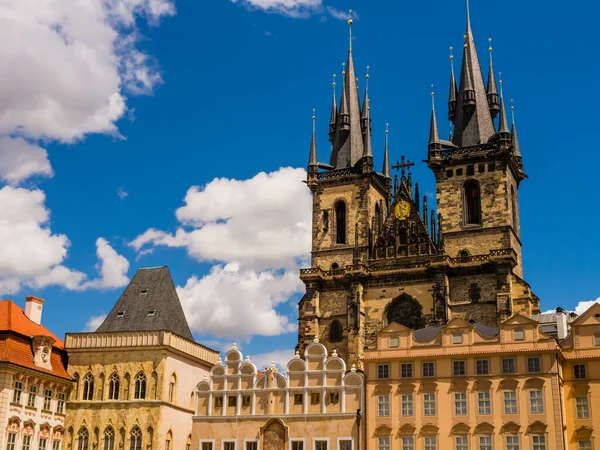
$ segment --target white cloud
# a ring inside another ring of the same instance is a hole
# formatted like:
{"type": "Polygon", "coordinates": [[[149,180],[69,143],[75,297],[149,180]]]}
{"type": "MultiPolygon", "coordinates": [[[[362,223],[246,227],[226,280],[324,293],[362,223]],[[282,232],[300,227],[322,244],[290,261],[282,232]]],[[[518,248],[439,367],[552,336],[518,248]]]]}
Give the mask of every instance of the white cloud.
{"type": "Polygon", "coordinates": [[[88,0],[84,1],[58,0],[43,2],[36,0],[4,0],[0,6],[0,40],[11,43],[0,47],[0,63],[2,78],[0,85],[0,178],[11,183],[17,183],[34,174],[50,176],[52,172],[45,150],[38,145],[39,140],[71,143],[91,133],[110,133],[118,136],[116,123],[127,110],[125,92],[148,94],[162,81],[154,59],[135,48],[140,37],[134,21],[139,17],[156,24],[162,17],[174,14],[174,6],[171,0],[88,0]]]}
{"type": "Polygon", "coordinates": [[[82,284],[80,290],[91,289],[106,289],[122,287],[128,284],[129,279],[126,275],[129,269],[129,263],[127,259],[116,252],[104,238],[98,238],[96,242],[97,250],[97,254],[99,261],[97,266],[101,275],[100,278],[88,281],[82,284]]]}
{"type": "Polygon", "coordinates": [[[123,200],[129,195],[127,191],[126,192],[122,186],[119,186],[117,189],[117,196],[123,200]]]}
{"type": "Polygon", "coordinates": [[[0,180],[13,184],[17,184],[33,175],[53,176],[53,172],[48,157],[47,151],[35,144],[29,142],[22,138],[14,138],[6,136],[0,138],[0,180]]]}
{"type": "Polygon", "coordinates": [[[94,316],[90,317],[86,323],[86,325],[84,331],[87,332],[94,332],[104,321],[107,315],[103,314],[104,315],[94,316]]]}
{"type": "Polygon", "coordinates": [[[600,303],[600,297],[595,300],[586,301],[582,301],[578,303],[575,309],[575,313],[579,315],[583,314],[586,310],[590,308],[593,304],[598,303],[600,303]]]}
{"type": "Polygon", "coordinates": [[[333,7],[327,5],[326,9],[329,14],[334,18],[340,20],[347,20],[349,19],[358,20],[359,17],[357,13],[353,10],[345,11],[339,10],[333,7]]]}
{"type": "Polygon", "coordinates": [[[276,311],[277,305],[286,302],[291,294],[302,291],[303,285],[295,271],[287,271],[280,273],[269,271],[257,272],[240,268],[236,263],[230,263],[225,266],[215,265],[206,276],[200,278],[192,276],[183,287],[178,287],[178,293],[191,329],[196,332],[210,334],[217,337],[243,337],[251,335],[273,336],[298,330],[297,325],[276,311]]]}
{"type": "MultiPolygon", "coordinates": [[[[263,371],[265,368],[270,366],[273,361],[280,372],[285,370],[288,362],[293,358],[295,353],[294,349],[289,349],[287,350],[277,350],[258,354],[254,355],[250,355],[252,361],[260,371],[263,371]]],[[[246,355],[244,352],[244,358],[246,355]]]]}
{"type": "Polygon", "coordinates": [[[250,9],[257,9],[265,12],[281,14],[289,17],[300,18],[308,17],[315,12],[320,11],[322,6],[322,0],[229,0],[233,3],[239,3],[250,9]]]}

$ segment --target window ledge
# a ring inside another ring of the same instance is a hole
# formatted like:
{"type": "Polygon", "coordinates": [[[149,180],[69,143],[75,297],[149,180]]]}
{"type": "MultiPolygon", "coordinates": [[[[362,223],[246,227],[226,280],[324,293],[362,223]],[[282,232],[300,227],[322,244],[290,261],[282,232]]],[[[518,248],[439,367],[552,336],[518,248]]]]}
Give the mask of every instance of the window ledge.
{"type": "Polygon", "coordinates": [[[10,406],[19,407],[23,407],[23,405],[19,403],[12,402],[11,401],[10,406]]]}
{"type": "Polygon", "coordinates": [[[25,408],[26,410],[35,411],[37,410],[37,407],[33,406],[25,405],[25,408]]]}
{"type": "Polygon", "coordinates": [[[52,410],[49,410],[43,409],[42,408],[41,413],[48,414],[53,414],[52,410]]]}

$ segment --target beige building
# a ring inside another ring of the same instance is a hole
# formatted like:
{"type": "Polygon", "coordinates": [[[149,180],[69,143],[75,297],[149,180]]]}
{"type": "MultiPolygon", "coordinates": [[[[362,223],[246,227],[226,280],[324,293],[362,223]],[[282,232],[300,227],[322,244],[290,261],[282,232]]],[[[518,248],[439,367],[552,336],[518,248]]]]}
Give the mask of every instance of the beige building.
{"type": "Polygon", "coordinates": [[[367,418],[366,429],[369,449],[376,450],[560,450],[565,449],[564,420],[564,403],[562,397],[562,358],[560,346],[556,339],[539,331],[539,322],[518,314],[496,327],[456,318],[442,326],[430,327],[414,331],[394,322],[380,331],[376,351],[365,352],[367,418]]]}
{"type": "Polygon", "coordinates": [[[193,419],[192,450],[357,450],[365,448],[358,436],[365,436],[361,429],[364,390],[363,377],[354,367],[348,370],[344,361],[334,351],[330,356],[325,346],[315,340],[305,348],[303,358],[298,354],[286,364],[285,375],[277,371],[274,364],[261,373],[248,357],[244,359],[243,355],[235,346],[226,354],[225,361],[214,366],[207,377],[197,385],[196,413],[193,419]]]}
{"type": "Polygon", "coordinates": [[[67,450],[113,450],[125,448],[132,450],[182,450],[190,448],[195,385],[218,360],[218,352],[194,342],[167,267],[139,270],[101,326],[94,333],[69,333],[66,337],[66,347],[69,357],[69,374],[76,380],[76,386],[67,404],[67,450]]]}
{"type": "Polygon", "coordinates": [[[41,325],[42,311],[44,300],[31,296],[26,299],[25,311],[10,300],[0,300],[0,428],[0,448],[8,450],[58,450],[62,448],[65,425],[65,403],[72,386],[72,381],[66,370],[67,362],[63,342],[41,325]]]}

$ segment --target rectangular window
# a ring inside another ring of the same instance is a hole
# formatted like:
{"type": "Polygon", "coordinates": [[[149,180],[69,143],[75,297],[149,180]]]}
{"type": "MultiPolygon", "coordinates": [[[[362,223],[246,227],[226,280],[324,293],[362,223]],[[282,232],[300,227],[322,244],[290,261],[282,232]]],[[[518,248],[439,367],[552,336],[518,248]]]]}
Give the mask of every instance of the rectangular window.
{"type": "Polygon", "coordinates": [[[235,441],[231,441],[229,442],[224,442],[224,446],[223,450],[235,450],[236,445],[235,441]]]}
{"type": "Polygon", "coordinates": [[[397,337],[390,337],[389,340],[389,347],[392,348],[398,348],[399,346],[399,338],[397,337]]]}
{"type": "Polygon", "coordinates": [[[462,344],[463,340],[463,334],[461,333],[452,333],[452,344],[462,344]]]}
{"type": "Polygon", "coordinates": [[[23,383],[20,381],[15,381],[15,383],[13,389],[13,403],[16,403],[21,404],[21,394],[23,391],[23,383]]]}
{"type": "Polygon", "coordinates": [[[423,362],[422,367],[422,376],[425,377],[434,377],[435,375],[435,362],[423,362]]]}
{"type": "Polygon", "coordinates": [[[464,436],[456,436],[455,439],[455,449],[458,450],[468,450],[468,437],[464,436]]]}
{"type": "Polygon", "coordinates": [[[573,366],[574,372],[574,378],[577,379],[583,379],[587,378],[586,364],[577,364],[573,366]]]}
{"type": "Polygon", "coordinates": [[[543,391],[539,390],[530,390],[529,395],[530,393],[530,414],[541,414],[544,412],[543,401],[543,391]]]}
{"type": "Polygon", "coordinates": [[[242,398],[242,405],[243,407],[247,407],[251,406],[251,396],[249,395],[243,395],[242,398]]]}
{"type": "Polygon", "coordinates": [[[527,369],[529,373],[537,373],[541,372],[541,362],[540,357],[529,357],[527,360],[527,369]]]}
{"type": "Polygon", "coordinates": [[[435,437],[425,437],[424,440],[424,450],[437,450],[437,438],[435,437]]]}
{"type": "Polygon", "coordinates": [[[304,450],[304,441],[292,441],[292,450],[304,450]]]}
{"type": "Polygon", "coordinates": [[[339,392],[330,392],[328,393],[329,403],[331,404],[335,404],[339,403],[339,392]]]}
{"type": "Polygon", "coordinates": [[[476,374],[479,375],[489,375],[489,361],[487,360],[477,360],[476,363],[476,374]]]}
{"type": "Polygon", "coordinates": [[[401,366],[401,377],[404,378],[412,378],[413,376],[413,364],[411,363],[402,363],[401,366]]]}
{"type": "Polygon", "coordinates": [[[517,329],[513,331],[513,340],[516,341],[523,341],[524,339],[524,330],[522,329],[517,329]]]}
{"type": "Polygon", "coordinates": [[[478,392],[478,411],[479,415],[491,415],[491,396],[490,392],[478,392]]]}
{"type": "Polygon", "coordinates": [[[589,418],[589,412],[588,397],[586,396],[584,397],[577,397],[575,398],[576,404],[576,417],[579,419],[585,419],[589,418]]]}
{"type": "MultiPolygon", "coordinates": [[[[594,335],[594,342],[595,346],[600,346],[600,333],[594,335]]],[[[583,442],[587,442],[585,441],[580,441],[583,442]]]]}
{"type": "Polygon", "coordinates": [[[57,402],[56,409],[56,413],[62,414],[64,413],[65,397],[65,393],[58,393],[57,396],[57,402]]]}
{"type": "Polygon", "coordinates": [[[52,392],[53,391],[49,389],[45,389],[44,392],[44,402],[43,409],[47,411],[51,411],[52,392]]]}
{"type": "Polygon", "coordinates": [[[503,391],[504,403],[504,414],[517,414],[517,395],[516,391],[503,391]]]}
{"type": "Polygon", "coordinates": [[[328,442],[324,440],[317,440],[319,441],[315,441],[315,450],[327,450],[327,446],[328,442]]]}
{"type": "Polygon", "coordinates": [[[379,395],[378,398],[378,416],[382,417],[386,417],[389,416],[389,396],[387,395],[379,395]]]}
{"type": "Polygon", "coordinates": [[[27,406],[33,408],[36,406],[37,389],[37,385],[30,385],[29,388],[29,392],[28,397],[27,406]]]}
{"type": "Polygon", "coordinates": [[[592,444],[591,440],[580,440],[582,441],[578,441],[578,446],[579,450],[592,450],[592,444]]]}
{"type": "Polygon", "coordinates": [[[520,450],[519,436],[506,436],[506,450],[520,450]]]}
{"type": "Polygon", "coordinates": [[[312,405],[316,405],[320,404],[320,393],[311,393],[311,403],[312,405]]]}
{"type": "Polygon", "coordinates": [[[236,407],[237,403],[237,397],[235,396],[229,396],[228,399],[228,406],[231,407],[236,407]]]}
{"type": "Polygon", "coordinates": [[[479,446],[478,450],[492,450],[492,437],[490,436],[479,436],[479,446]]]}
{"type": "Polygon", "coordinates": [[[294,394],[294,404],[297,405],[302,405],[303,403],[303,394],[294,394]]]}
{"type": "Polygon", "coordinates": [[[352,450],[352,440],[346,439],[339,441],[339,449],[337,450],[352,450]]]}
{"type": "Polygon", "coordinates": [[[424,413],[425,416],[435,416],[436,414],[436,402],[435,393],[431,393],[427,394],[427,393],[423,395],[424,413]]]}
{"type": "Polygon", "coordinates": [[[47,439],[45,438],[40,438],[38,448],[38,450],[46,450],[47,443],[47,439]]]}
{"type": "Polygon", "coordinates": [[[16,436],[16,434],[14,433],[8,433],[7,440],[7,445],[6,449],[9,450],[15,450],[16,436]]]}
{"type": "Polygon", "coordinates": [[[213,443],[211,442],[202,442],[201,450],[213,450],[213,443]]]}
{"type": "Polygon", "coordinates": [[[258,448],[257,442],[255,441],[247,441],[246,444],[246,450],[257,450],[258,448]]]}
{"type": "Polygon", "coordinates": [[[546,450],[546,436],[544,435],[533,435],[532,438],[533,450],[546,450]]]}
{"type": "Polygon", "coordinates": [[[455,415],[459,416],[466,415],[467,415],[467,396],[466,392],[461,392],[463,393],[454,393],[454,397],[455,415]]]}
{"type": "Polygon", "coordinates": [[[22,450],[29,450],[31,445],[31,435],[23,435],[22,444],[22,450]]]}
{"type": "Polygon", "coordinates": [[[378,438],[378,450],[390,450],[390,438],[388,437],[382,437],[378,438]]]}
{"type": "Polygon", "coordinates": [[[215,407],[217,407],[218,408],[223,406],[223,398],[222,396],[219,396],[215,397],[215,407]]]}
{"type": "Polygon", "coordinates": [[[387,364],[382,364],[378,365],[378,378],[381,379],[388,379],[389,377],[389,365],[387,364]]]}
{"type": "Polygon", "coordinates": [[[402,437],[402,450],[414,450],[414,437],[402,437]]]}
{"type": "Polygon", "coordinates": [[[505,374],[514,374],[516,370],[515,365],[515,359],[513,358],[505,358],[503,359],[502,360],[502,373],[505,374]]]}
{"type": "Polygon", "coordinates": [[[52,450],[60,450],[60,446],[61,442],[62,441],[54,439],[52,442],[52,450]]]}
{"type": "Polygon", "coordinates": [[[466,374],[466,361],[453,361],[453,375],[456,376],[465,376],[466,374]]]}
{"type": "Polygon", "coordinates": [[[410,394],[402,394],[401,397],[401,412],[402,416],[413,416],[413,395],[412,393],[410,394]]]}

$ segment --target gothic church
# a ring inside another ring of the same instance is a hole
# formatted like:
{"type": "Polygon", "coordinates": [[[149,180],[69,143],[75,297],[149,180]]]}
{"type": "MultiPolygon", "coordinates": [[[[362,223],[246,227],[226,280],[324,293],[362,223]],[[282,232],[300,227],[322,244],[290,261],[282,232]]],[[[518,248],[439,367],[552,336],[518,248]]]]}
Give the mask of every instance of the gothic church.
{"type": "Polygon", "coordinates": [[[439,137],[435,107],[432,108],[427,163],[436,178],[437,214],[419,194],[418,182],[414,184],[409,169],[413,164],[402,156],[401,162],[391,167],[387,137],[381,173],[374,170],[371,140],[371,115],[369,103],[368,79],[361,105],[353,58],[351,37],[339,104],[334,91],[329,130],[331,150],[329,163],[318,163],[314,121],[308,168],[307,184],[313,194],[311,267],[301,270],[300,276],[307,289],[299,305],[299,325],[297,350],[301,351],[316,338],[331,352],[335,349],[348,363],[361,367],[363,351],[376,349],[377,332],[392,321],[412,329],[441,326],[455,316],[493,326],[517,312],[529,315],[539,313],[539,301],[523,278],[519,221],[518,188],[525,177],[515,124],[509,129],[501,82],[499,92],[491,61],[486,85],[482,72],[469,19],[468,17],[458,87],[451,63],[448,116],[454,128],[448,141],[439,137]],[[391,169],[400,172],[392,178],[391,169]]]}

